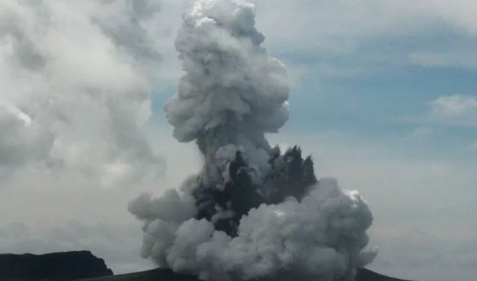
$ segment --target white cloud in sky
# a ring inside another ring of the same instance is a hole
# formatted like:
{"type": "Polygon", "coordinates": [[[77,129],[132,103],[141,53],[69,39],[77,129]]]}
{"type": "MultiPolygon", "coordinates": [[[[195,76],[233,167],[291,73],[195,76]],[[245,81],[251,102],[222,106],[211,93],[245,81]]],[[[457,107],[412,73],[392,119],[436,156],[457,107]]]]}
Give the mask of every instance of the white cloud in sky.
{"type": "Polygon", "coordinates": [[[267,35],[266,44],[271,52],[301,57],[305,54],[310,61],[308,67],[315,71],[308,74],[315,79],[326,77],[340,77],[357,76],[382,71],[382,66],[395,66],[418,65],[426,67],[460,67],[476,69],[477,65],[477,54],[472,45],[462,43],[459,38],[474,38],[477,33],[477,21],[471,11],[475,11],[476,7],[475,1],[469,0],[448,1],[444,0],[401,1],[387,0],[370,0],[360,1],[344,0],[328,1],[302,0],[298,1],[282,0],[252,0],[257,4],[258,16],[257,20],[260,28],[267,35]],[[439,38],[450,33],[453,35],[454,44],[444,41],[439,42],[439,38]],[[430,38],[436,38],[436,44],[428,44],[430,38]]]}
{"type": "MultiPolygon", "coordinates": [[[[424,2],[427,9],[432,12],[435,12],[435,14],[451,24],[472,36],[477,35],[477,20],[475,16],[473,11],[477,10],[477,2],[470,0],[457,0],[452,2],[444,0],[427,0],[422,2],[424,2]]],[[[415,1],[402,1],[407,3],[409,5],[413,5],[415,1]]]]}
{"type": "Polygon", "coordinates": [[[356,50],[362,44],[361,40],[384,34],[390,35],[402,32],[404,28],[410,31],[414,23],[407,18],[417,13],[419,9],[412,8],[408,5],[397,4],[393,1],[382,1],[370,0],[357,2],[348,0],[324,1],[305,0],[301,1],[278,0],[255,0],[259,15],[257,19],[259,26],[267,36],[267,42],[273,42],[273,49],[285,53],[301,51],[325,52],[335,55],[343,55],[356,50]]]}
{"type": "Polygon", "coordinates": [[[48,173],[76,172],[91,179],[91,184],[106,187],[134,184],[146,178],[155,179],[164,172],[164,162],[152,149],[144,135],[143,128],[151,113],[149,96],[161,74],[159,70],[164,57],[161,51],[161,37],[160,3],[152,0],[126,1],[58,1],[22,1],[8,0],[0,2],[0,80],[2,87],[0,94],[0,131],[8,133],[0,141],[0,176],[4,178],[22,172],[22,167],[33,166],[48,173]]]}
{"type": "Polygon", "coordinates": [[[449,124],[462,125],[477,126],[477,96],[466,95],[462,95],[454,94],[456,95],[442,96],[431,102],[432,112],[433,116],[439,121],[444,122],[449,124]]]}

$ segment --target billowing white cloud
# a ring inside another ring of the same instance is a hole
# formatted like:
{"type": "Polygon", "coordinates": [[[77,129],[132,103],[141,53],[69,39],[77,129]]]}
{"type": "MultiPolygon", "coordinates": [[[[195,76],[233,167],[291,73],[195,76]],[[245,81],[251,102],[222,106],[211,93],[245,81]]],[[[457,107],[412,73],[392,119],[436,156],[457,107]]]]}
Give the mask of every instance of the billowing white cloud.
{"type": "Polygon", "coordinates": [[[158,77],[162,58],[157,25],[161,7],[160,2],[152,0],[129,1],[58,1],[20,1],[9,0],[0,2],[0,86],[0,129],[2,136],[0,143],[0,177],[21,172],[21,167],[34,165],[38,168],[59,173],[63,170],[72,170],[85,175],[101,186],[110,186],[136,183],[147,177],[154,178],[164,172],[164,162],[152,149],[145,137],[142,129],[150,115],[150,101],[149,96],[158,77]]]}
{"type": "Polygon", "coordinates": [[[268,56],[266,49],[262,46],[265,36],[255,28],[255,6],[245,1],[229,0],[197,0],[187,7],[175,44],[180,56],[184,73],[179,82],[178,91],[165,105],[167,119],[174,128],[174,136],[181,142],[195,141],[203,157],[203,167],[199,174],[188,178],[179,190],[168,191],[156,200],[146,194],[131,202],[129,211],[144,222],[142,256],[154,260],[161,268],[170,268],[175,272],[195,275],[204,280],[250,280],[284,274],[307,280],[354,280],[357,269],[371,262],[376,253],[365,249],[369,241],[366,230],[372,225],[373,215],[357,191],[342,190],[334,179],[315,179],[312,162],[311,158],[303,159],[299,149],[290,150],[283,154],[269,144],[265,137],[266,133],[276,133],[288,119],[288,99],[289,89],[285,67],[279,60],[268,56]]]}

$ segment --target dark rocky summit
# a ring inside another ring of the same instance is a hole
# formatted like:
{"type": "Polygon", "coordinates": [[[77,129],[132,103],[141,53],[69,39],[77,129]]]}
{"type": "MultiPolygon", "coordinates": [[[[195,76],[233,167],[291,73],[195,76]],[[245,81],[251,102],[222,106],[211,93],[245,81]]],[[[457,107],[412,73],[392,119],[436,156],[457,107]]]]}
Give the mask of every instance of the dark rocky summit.
{"type": "Polygon", "coordinates": [[[103,259],[98,258],[88,251],[80,251],[76,252],[54,253],[53,254],[39,255],[26,254],[22,255],[6,254],[0,255],[0,281],[30,281],[34,280],[49,281],[64,281],[99,277],[110,276],[114,274],[106,265],[103,259]]]}

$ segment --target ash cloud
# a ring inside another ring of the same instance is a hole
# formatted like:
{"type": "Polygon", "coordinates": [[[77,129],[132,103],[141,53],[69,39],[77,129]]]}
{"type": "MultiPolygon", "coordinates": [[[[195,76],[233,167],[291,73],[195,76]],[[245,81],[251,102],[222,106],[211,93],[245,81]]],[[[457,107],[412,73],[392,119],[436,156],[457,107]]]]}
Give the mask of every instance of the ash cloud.
{"type": "Polygon", "coordinates": [[[85,175],[99,185],[107,187],[135,183],[147,178],[155,178],[163,173],[165,167],[162,159],[155,153],[143,134],[142,128],[150,115],[149,96],[162,58],[158,51],[158,38],[149,24],[157,20],[161,3],[153,0],[127,1],[110,0],[106,1],[80,0],[23,1],[7,0],[0,3],[0,82],[0,131],[4,132],[0,140],[0,177],[4,179],[30,166],[57,175],[66,170],[85,175]]]}
{"type": "Polygon", "coordinates": [[[285,67],[280,61],[269,56],[261,45],[265,37],[255,28],[255,7],[245,1],[229,0],[199,0],[191,2],[186,11],[175,44],[180,56],[184,73],[180,80],[177,94],[164,106],[168,120],[174,127],[174,136],[181,142],[195,142],[203,156],[204,166],[198,175],[190,176],[179,189],[167,191],[157,199],[144,195],[130,203],[129,211],[144,222],[143,257],[152,259],[161,267],[170,268],[177,272],[197,275],[204,280],[250,280],[263,277],[288,276],[302,280],[354,280],[356,269],[369,263],[376,253],[364,250],[369,242],[366,231],[371,225],[373,217],[366,203],[356,191],[341,190],[334,179],[316,179],[312,158],[304,158],[299,147],[294,147],[282,153],[278,147],[272,147],[265,138],[266,133],[276,133],[288,119],[288,87],[285,67]]]}

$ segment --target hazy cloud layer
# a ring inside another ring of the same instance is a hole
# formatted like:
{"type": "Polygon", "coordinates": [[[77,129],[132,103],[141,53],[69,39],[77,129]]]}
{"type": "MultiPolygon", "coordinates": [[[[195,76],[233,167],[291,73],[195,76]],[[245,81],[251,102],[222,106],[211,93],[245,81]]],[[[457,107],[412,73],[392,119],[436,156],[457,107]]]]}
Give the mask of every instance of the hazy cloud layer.
{"type": "Polygon", "coordinates": [[[441,0],[405,1],[379,0],[353,1],[348,0],[326,1],[303,0],[299,1],[279,0],[254,0],[261,15],[258,19],[258,25],[267,35],[267,43],[273,54],[277,54],[289,64],[292,77],[295,73],[307,73],[310,79],[320,79],[364,76],[372,74],[379,75],[391,67],[414,66],[433,68],[453,67],[471,69],[477,69],[477,52],[475,48],[477,28],[477,22],[471,12],[476,9],[475,2],[470,0],[445,1],[441,0]],[[299,15],[290,20],[288,15],[299,15]]]}
{"type": "Polygon", "coordinates": [[[464,238],[452,240],[436,231],[432,231],[416,228],[406,233],[400,234],[388,239],[379,241],[381,245],[380,252],[384,254],[381,258],[376,261],[374,268],[378,268],[385,273],[403,278],[415,280],[473,280],[477,273],[475,266],[477,263],[477,251],[475,238],[464,238]]]}

